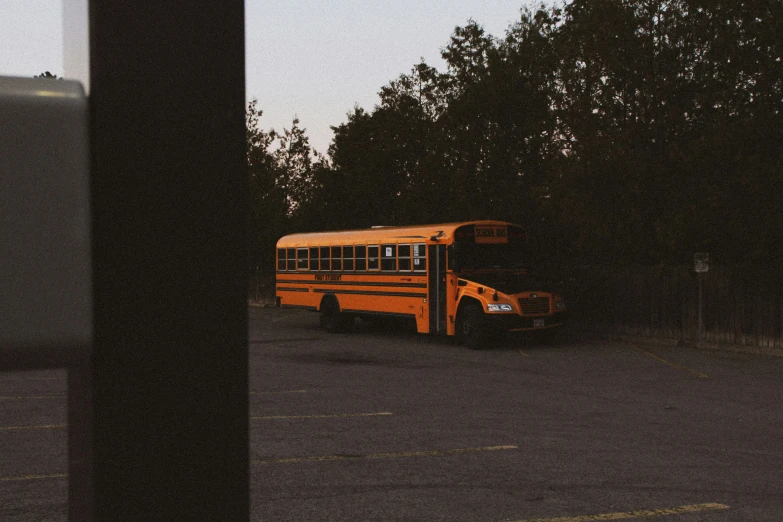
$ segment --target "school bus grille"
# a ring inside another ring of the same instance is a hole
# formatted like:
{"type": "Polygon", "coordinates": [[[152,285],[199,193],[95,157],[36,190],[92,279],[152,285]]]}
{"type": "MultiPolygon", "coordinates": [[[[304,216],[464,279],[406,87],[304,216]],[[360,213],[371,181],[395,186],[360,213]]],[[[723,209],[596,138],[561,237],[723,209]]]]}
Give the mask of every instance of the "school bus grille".
{"type": "Polygon", "coordinates": [[[518,300],[523,314],[527,315],[548,314],[550,311],[550,301],[549,297],[538,297],[536,298],[519,298],[518,300]]]}

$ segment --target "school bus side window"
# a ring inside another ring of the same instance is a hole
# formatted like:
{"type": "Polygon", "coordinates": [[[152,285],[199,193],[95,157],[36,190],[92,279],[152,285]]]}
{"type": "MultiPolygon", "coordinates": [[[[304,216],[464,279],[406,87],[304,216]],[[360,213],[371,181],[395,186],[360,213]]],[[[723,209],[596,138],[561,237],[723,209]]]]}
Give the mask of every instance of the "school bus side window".
{"type": "Polygon", "coordinates": [[[341,246],[331,246],[332,263],[331,270],[334,271],[338,271],[342,269],[341,264],[342,257],[341,250],[341,246]]]}
{"type": "Polygon", "coordinates": [[[368,270],[379,270],[379,245],[368,245],[368,270]]]}
{"type": "Polygon", "coordinates": [[[318,247],[309,247],[310,265],[310,270],[315,271],[319,270],[319,251],[318,247]]]}
{"type": "Polygon", "coordinates": [[[296,270],[296,248],[287,248],[287,270],[292,271],[296,270]]]}
{"type": "Polygon", "coordinates": [[[302,271],[308,269],[308,248],[297,248],[297,270],[302,271]]]}
{"type": "Polygon", "coordinates": [[[343,246],[343,269],[346,271],[354,271],[354,249],[353,245],[343,246]]]}
{"type": "Polygon", "coordinates": [[[320,247],[320,271],[330,270],[330,251],[329,247],[320,247]]]}
{"type": "Polygon", "coordinates": [[[426,245],[423,243],[413,244],[413,267],[414,271],[426,271],[426,245]]]}
{"type": "Polygon", "coordinates": [[[277,255],[278,259],[277,264],[277,269],[280,271],[286,271],[286,249],[282,248],[277,248],[277,255]]]}
{"type": "Polygon", "coordinates": [[[400,271],[411,271],[411,244],[398,244],[398,265],[400,271]]]}
{"type": "Polygon", "coordinates": [[[358,245],[355,247],[356,253],[356,271],[362,271],[366,270],[366,245],[358,245]]]}
{"type": "Polygon", "coordinates": [[[396,271],[396,245],[392,244],[382,244],[381,247],[381,269],[384,271],[396,271]]]}

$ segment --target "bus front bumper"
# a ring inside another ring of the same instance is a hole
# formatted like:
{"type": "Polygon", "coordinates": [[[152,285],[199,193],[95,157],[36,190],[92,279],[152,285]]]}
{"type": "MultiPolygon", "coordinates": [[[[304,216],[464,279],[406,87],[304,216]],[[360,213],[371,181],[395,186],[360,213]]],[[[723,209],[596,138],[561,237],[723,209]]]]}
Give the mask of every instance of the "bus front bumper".
{"type": "Polygon", "coordinates": [[[568,313],[564,311],[562,312],[557,312],[551,315],[544,316],[526,317],[508,314],[487,314],[485,315],[489,328],[504,331],[530,331],[554,328],[565,326],[567,319],[568,313]]]}

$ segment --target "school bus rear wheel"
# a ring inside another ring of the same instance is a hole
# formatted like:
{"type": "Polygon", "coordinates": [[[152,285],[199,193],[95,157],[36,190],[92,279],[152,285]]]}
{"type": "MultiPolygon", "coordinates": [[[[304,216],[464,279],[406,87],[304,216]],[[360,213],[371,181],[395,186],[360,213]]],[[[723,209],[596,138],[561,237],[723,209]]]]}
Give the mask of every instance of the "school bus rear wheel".
{"type": "Polygon", "coordinates": [[[341,312],[339,304],[336,298],[332,296],[327,296],[323,298],[320,309],[320,319],[319,317],[320,326],[330,333],[343,332],[351,329],[354,320],[353,316],[341,312]]]}

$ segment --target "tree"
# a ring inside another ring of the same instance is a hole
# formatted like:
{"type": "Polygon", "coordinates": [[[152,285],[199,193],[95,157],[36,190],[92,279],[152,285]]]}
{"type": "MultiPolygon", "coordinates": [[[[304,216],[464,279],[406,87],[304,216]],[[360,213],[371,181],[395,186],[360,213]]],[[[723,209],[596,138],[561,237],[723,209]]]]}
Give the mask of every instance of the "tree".
{"type": "Polygon", "coordinates": [[[274,246],[278,238],[283,235],[287,225],[286,202],[284,195],[277,185],[278,168],[269,149],[276,136],[274,131],[264,132],[260,127],[261,110],[257,110],[257,100],[251,100],[246,111],[246,141],[248,177],[250,201],[249,228],[248,238],[249,244],[249,263],[260,265],[264,271],[274,271],[274,246]]]}
{"type": "Polygon", "coordinates": [[[306,134],[306,129],[299,127],[300,120],[295,117],[290,129],[284,129],[283,133],[276,136],[279,140],[279,146],[273,155],[278,174],[275,182],[277,187],[284,195],[286,206],[286,215],[290,217],[296,214],[300,207],[305,204],[310,196],[313,183],[312,161],[313,157],[313,151],[309,144],[309,140],[306,134]]]}
{"type": "Polygon", "coordinates": [[[298,121],[280,137],[268,132],[266,140],[280,139],[280,148],[266,158],[264,194],[282,207],[283,228],[351,228],[381,224],[402,224],[490,217],[519,222],[544,240],[536,244],[541,259],[563,259],[570,263],[688,263],[694,251],[708,251],[723,262],[769,262],[783,258],[783,190],[779,174],[783,169],[783,41],[779,38],[783,9],[782,2],[703,0],[572,0],[561,8],[523,9],[502,40],[489,35],[473,20],[455,30],[442,53],[447,69],[442,73],[422,61],[381,88],[379,104],[369,111],[356,107],[339,126],[325,157],[312,152],[298,121]]]}
{"type": "MultiPolygon", "coordinates": [[[[328,214],[342,229],[387,224],[405,223],[407,210],[403,199],[407,194],[411,171],[415,169],[417,154],[416,138],[408,125],[411,121],[410,113],[387,107],[378,107],[371,115],[357,107],[348,117],[348,122],[333,128],[335,136],[329,152],[335,172],[331,179],[343,193],[329,192],[330,207],[328,214]]],[[[409,103],[406,108],[413,110],[409,103]]],[[[412,216],[406,219],[416,219],[412,216]]]]}

